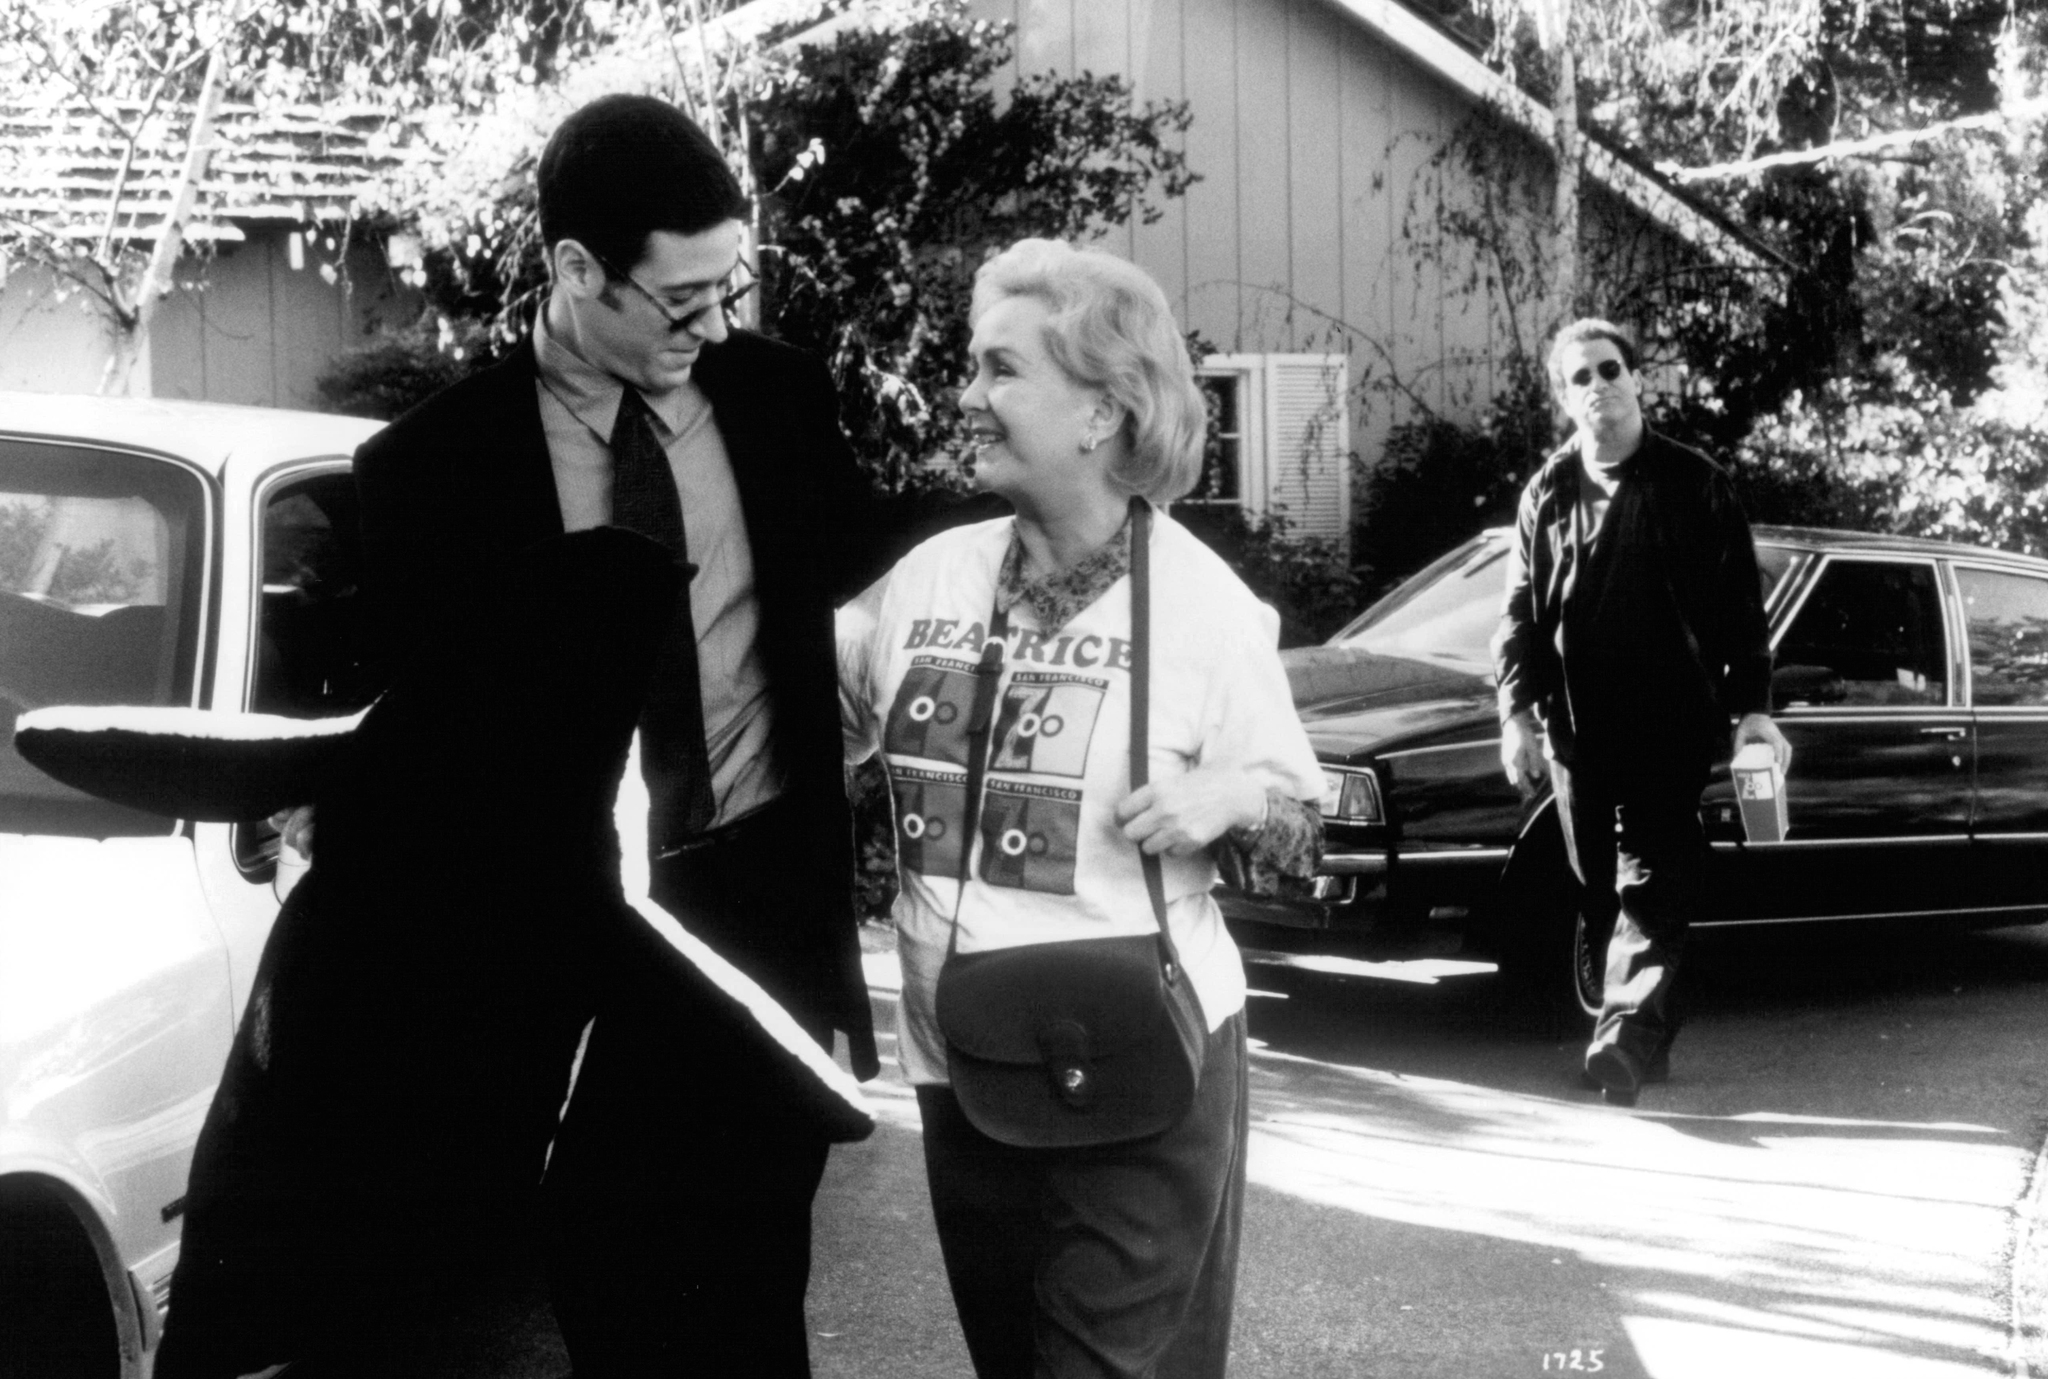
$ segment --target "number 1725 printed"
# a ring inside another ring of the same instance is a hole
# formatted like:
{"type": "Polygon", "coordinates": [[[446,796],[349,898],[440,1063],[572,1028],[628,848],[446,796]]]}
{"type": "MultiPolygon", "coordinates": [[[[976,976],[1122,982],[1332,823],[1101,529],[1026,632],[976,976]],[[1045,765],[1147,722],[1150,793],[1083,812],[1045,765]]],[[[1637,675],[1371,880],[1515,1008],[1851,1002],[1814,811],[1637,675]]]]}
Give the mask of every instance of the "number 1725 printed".
{"type": "Polygon", "coordinates": [[[1573,1371],[1590,1373],[1604,1371],[1604,1347],[1544,1353],[1542,1360],[1542,1369],[1547,1372],[1573,1371]]]}

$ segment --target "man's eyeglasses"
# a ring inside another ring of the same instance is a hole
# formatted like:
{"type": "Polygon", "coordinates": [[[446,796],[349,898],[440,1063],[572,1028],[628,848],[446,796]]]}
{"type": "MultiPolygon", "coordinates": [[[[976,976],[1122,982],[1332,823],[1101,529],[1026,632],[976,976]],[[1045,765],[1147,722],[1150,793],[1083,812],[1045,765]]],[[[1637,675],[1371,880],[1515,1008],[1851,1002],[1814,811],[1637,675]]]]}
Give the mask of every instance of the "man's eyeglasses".
{"type": "Polygon", "coordinates": [[[1569,381],[1573,386],[1582,387],[1587,386],[1592,380],[1595,370],[1603,381],[1612,382],[1618,379],[1625,370],[1625,365],[1619,360],[1611,359],[1602,361],[1596,366],[1582,367],[1569,376],[1569,381]]]}
{"type": "Polygon", "coordinates": [[[740,258],[726,284],[706,290],[719,293],[715,297],[678,312],[629,274],[604,264],[611,276],[624,281],[645,299],[664,319],[668,334],[678,334],[698,324],[707,312],[716,309],[725,312],[729,322],[737,305],[757,286],[758,280],[751,266],[740,258]],[[738,281],[742,273],[745,280],[738,281]]]}

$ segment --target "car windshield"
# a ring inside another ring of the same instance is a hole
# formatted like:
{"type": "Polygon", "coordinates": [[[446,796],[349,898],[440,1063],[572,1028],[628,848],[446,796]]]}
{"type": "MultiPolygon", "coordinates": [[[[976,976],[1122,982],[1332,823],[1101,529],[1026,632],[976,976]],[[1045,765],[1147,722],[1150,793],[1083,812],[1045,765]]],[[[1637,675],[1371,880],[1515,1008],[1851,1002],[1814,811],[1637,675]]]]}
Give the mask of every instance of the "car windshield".
{"type": "MultiPolygon", "coordinates": [[[[1377,601],[1325,643],[1480,675],[1492,674],[1491,640],[1499,621],[1508,568],[1508,533],[1487,532],[1456,548],[1377,601]]],[[[1763,597],[1766,602],[1795,559],[1796,552],[1783,546],[1759,544],[1756,552],[1763,597]]]]}
{"type": "Polygon", "coordinates": [[[1504,534],[1487,533],[1453,550],[1382,597],[1326,643],[1481,675],[1491,674],[1492,664],[1489,642],[1498,622],[1505,585],[1508,545],[1504,534]]]}
{"type": "Polygon", "coordinates": [[[169,822],[110,805],[60,785],[19,758],[12,745],[14,723],[29,709],[55,705],[189,705],[198,634],[200,563],[204,546],[204,495],[199,478],[170,462],[141,455],[0,437],[0,832],[99,837],[166,833],[169,822]]]}

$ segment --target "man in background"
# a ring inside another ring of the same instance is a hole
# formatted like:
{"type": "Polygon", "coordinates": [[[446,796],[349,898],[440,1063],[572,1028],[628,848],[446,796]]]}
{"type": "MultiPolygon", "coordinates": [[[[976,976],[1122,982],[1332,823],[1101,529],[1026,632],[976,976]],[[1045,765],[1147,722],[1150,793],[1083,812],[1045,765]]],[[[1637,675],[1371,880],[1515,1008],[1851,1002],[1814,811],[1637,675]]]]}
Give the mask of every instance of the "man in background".
{"type": "Polygon", "coordinates": [[[1645,427],[1635,346],[1621,327],[1587,318],[1560,329],[1547,359],[1551,390],[1576,430],[1528,482],[1521,499],[1502,618],[1494,642],[1505,773],[1527,795],[1550,779],[1589,934],[1610,923],[1602,1007],[1584,1066],[1610,1103],[1633,1104],[1643,1083],[1665,1079],[1678,1022],[1672,1001],[1682,950],[1701,897],[1706,847],[1697,806],[1711,766],[1749,742],[1767,743],[1786,767],[1791,748],[1768,715],[1771,655],[1752,538],[1727,475],[1706,457],[1645,427]]]}

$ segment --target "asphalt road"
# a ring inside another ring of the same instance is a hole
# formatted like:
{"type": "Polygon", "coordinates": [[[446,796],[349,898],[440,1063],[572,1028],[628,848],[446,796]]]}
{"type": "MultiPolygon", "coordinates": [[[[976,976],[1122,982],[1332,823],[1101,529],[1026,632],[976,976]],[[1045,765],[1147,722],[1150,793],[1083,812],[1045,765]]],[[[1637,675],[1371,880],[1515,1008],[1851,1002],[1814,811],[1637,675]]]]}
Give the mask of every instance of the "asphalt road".
{"type": "MultiPolygon", "coordinates": [[[[2048,931],[1925,934],[1811,929],[1793,933],[1702,933],[1691,956],[1690,1021],[1675,1052],[1673,1081],[1630,1110],[1606,1107],[1577,1083],[1578,1046],[1531,1030],[1497,1002],[1490,978],[1458,977],[1430,985],[1255,968],[1252,1012],[1254,1145],[1232,1373],[1238,1379],[1408,1379],[1586,1373],[1679,1379],[1853,1376],[1857,1379],[2048,1373],[2039,1329],[2043,1243],[2033,1236],[2030,1193],[2048,1112],[2048,931]]],[[[885,1082],[876,1095],[886,1122],[871,1142],[838,1150],[820,1203],[813,1343],[820,1377],[967,1375],[923,1201],[912,1103],[885,1082]]]]}
{"type": "MultiPolygon", "coordinates": [[[[1630,1110],[1606,1107],[1577,1083],[1579,1046],[1510,1017],[1484,976],[1399,982],[1255,967],[1251,1180],[1231,1374],[1237,1379],[1467,1379],[1581,1373],[1662,1379],[1876,1379],[2047,1374],[2048,1224],[2036,1229],[2036,1163],[2048,1125],[2048,930],[1900,935],[1810,927],[1796,932],[1699,935],[1690,961],[1690,1022],[1676,1049],[1672,1081],[1630,1110]]],[[[925,1203],[914,1102],[890,1069],[870,1090],[883,1124],[868,1142],[835,1150],[819,1202],[811,1312],[818,1379],[963,1379],[968,1373],[925,1203]]],[[[460,1363],[438,1358],[411,1371],[437,1379],[560,1379],[568,1365],[536,1292],[516,1319],[477,1326],[460,1363]]],[[[869,954],[879,1014],[890,1014],[891,955],[869,954]]]]}

